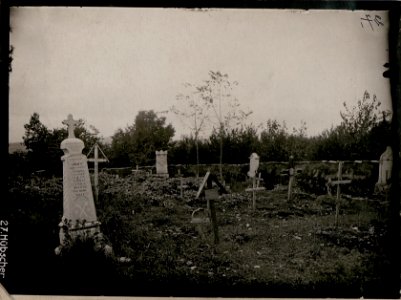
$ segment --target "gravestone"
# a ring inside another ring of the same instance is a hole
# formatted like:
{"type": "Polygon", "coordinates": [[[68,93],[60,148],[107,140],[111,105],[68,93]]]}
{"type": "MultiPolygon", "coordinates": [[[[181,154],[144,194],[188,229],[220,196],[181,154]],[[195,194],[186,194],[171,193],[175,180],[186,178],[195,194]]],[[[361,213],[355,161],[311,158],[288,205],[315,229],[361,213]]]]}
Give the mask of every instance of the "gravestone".
{"type": "Polygon", "coordinates": [[[164,151],[160,150],[162,151],[156,151],[156,174],[160,176],[164,176],[167,177],[169,176],[168,172],[167,155],[167,151],[168,150],[164,151]]]}
{"type": "Polygon", "coordinates": [[[252,209],[255,210],[256,208],[256,191],[264,190],[266,188],[262,187],[258,187],[261,179],[261,175],[260,172],[258,177],[256,177],[256,176],[259,166],[260,159],[258,155],[256,153],[252,153],[250,157],[249,156],[250,162],[250,168],[247,174],[252,180],[252,188],[248,188],[244,190],[251,193],[252,191],[252,209]]]}
{"type": "Polygon", "coordinates": [[[100,232],[100,222],[98,222],[96,212],[87,161],[87,157],[82,152],[84,145],[83,141],[75,137],[74,130],[79,121],[74,120],[71,114],[62,123],[68,126],[68,138],[62,141],[60,148],[63,150],[64,154],[61,158],[63,165],[63,215],[62,222],[59,224],[60,228],[60,244],[64,245],[67,232],[73,239],[82,234],[85,234],[90,236],[100,232]]]}
{"type": "Polygon", "coordinates": [[[256,153],[252,153],[249,159],[250,159],[250,168],[247,174],[250,178],[254,178],[256,175],[259,165],[259,161],[260,161],[259,157],[256,153]]]}
{"type": "Polygon", "coordinates": [[[391,178],[393,159],[392,150],[390,146],[387,146],[387,147],[384,153],[380,156],[379,165],[379,175],[377,184],[380,185],[386,185],[391,178]]]}

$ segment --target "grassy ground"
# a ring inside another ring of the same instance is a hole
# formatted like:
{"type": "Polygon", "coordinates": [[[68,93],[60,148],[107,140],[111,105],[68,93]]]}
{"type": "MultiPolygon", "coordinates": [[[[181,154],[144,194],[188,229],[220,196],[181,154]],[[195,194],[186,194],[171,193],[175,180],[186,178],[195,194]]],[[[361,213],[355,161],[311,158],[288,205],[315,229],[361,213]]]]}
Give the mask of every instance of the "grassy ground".
{"type": "MultiPolygon", "coordinates": [[[[117,215],[121,223],[116,227],[112,215],[116,213],[103,211],[100,215],[103,220],[105,234],[109,236],[118,255],[131,258],[131,262],[120,269],[128,280],[142,278],[159,286],[167,293],[187,295],[196,294],[234,296],[240,294],[244,296],[271,295],[309,295],[314,294],[322,296],[358,296],[364,293],[367,284],[374,274],[370,274],[377,250],[382,228],[378,226],[383,208],[377,201],[344,200],[341,208],[338,228],[334,227],[335,202],[333,198],[327,197],[299,196],[292,203],[288,203],[286,190],[267,191],[257,192],[257,210],[251,210],[251,194],[244,191],[224,196],[216,202],[220,242],[215,246],[211,226],[207,224],[191,224],[191,213],[198,208],[206,208],[206,201],[194,200],[196,189],[187,190],[182,198],[173,178],[166,182],[157,181],[127,184],[127,198],[117,215]],[[132,202],[129,195],[134,191],[142,189],[143,193],[132,202]],[[174,285],[177,281],[182,283],[182,289],[174,285]],[[149,184],[157,189],[149,188],[149,184]]],[[[115,201],[116,197],[110,197],[108,201],[115,201]]]]}
{"type": "Polygon", "coordinates": [[[243,191],[247,184],[237,185],[235,193],[223,196],[215,202],[220,242],[216,246],[210,224],[191,224],[191,213],[198,208],[206,208],[205,200],[195,198],[198,184],[194,178],[184,179],[186,187],[181,196],[178,179],[142,178],[131,177],[119,178],[109,175],[101,175],[101,194],[96,204],[99,219],[102,223],[102,230],[114,250],[114,256],[106,258],[90,249],[90,245],[80,244],[67,255],[60,257],[54,256],[54,249],[58,244],[58,223],[61,218],[62,192],[61,179],[27,183],[20,180],[10,188],[9,206],[10,226],[10,265],[8,273],[9,279],[14,282],[7,285],[11,293],[172,296],[293,297],[345,297],[376,296],[374,290],[385,286],[386,260],[382,245],[386,221],[386,202],[380,198],[364,200],[344,199],[341,204],[338,228],[334,226],[335,203],[333,198],[326,196],[310,196],[302,193],[292,202],[288,204],[286,190],[261,191],[257,193],[257,207],[254,212],[251,208],[251,194],[243,191]]]}

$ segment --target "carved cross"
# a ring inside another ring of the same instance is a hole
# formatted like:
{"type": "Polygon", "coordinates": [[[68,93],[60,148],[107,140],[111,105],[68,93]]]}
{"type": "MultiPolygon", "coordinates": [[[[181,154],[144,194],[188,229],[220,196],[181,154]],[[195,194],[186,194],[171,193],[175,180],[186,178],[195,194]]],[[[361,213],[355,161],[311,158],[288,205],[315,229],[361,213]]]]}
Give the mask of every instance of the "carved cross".
{"type": "Polygon", "coordinates": [[[79,123],[79,121],[73,119],[72,115],[70,113],[67,118],[67,120],[62,121],[62,125],[63,124],[68,126],[68,138],[75,138],[74,130],[79,123]]]}

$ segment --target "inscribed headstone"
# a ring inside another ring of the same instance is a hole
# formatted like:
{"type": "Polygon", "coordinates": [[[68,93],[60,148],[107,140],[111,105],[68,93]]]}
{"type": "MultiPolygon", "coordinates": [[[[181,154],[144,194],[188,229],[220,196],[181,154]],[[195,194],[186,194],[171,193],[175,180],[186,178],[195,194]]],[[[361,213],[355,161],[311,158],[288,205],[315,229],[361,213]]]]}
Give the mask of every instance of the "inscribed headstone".
{"type": "Polygon", "coordinates": [[[259,165],[259,157],[256,153],[252,153],[249,159],[250,159],[250,168],[248,172],[248,176],[252,178],[254,178],[256,175],[259,165]]]}
{"type": "Polygon", "coordinates": [[[168,176],[168,172],[167,155],[167,150],[165,151],[160,150],[162,151],[156,151],[156,173],[159,175],[164,175],[168,176]]]}
{"type": "Polygon", "coordinates": [[[63,165],[63,218],[71,221],[72,226],[75,226],[76,222],[88,224],[97,224],[97,219],[93,196],[86,156],[81,153],[84,148],[84,142],[74,136],[74,128],[78,122],[72,119],[72,115],[69,115],[67,120],[62,123],[68,125],[68,138],[62,141],[60,148],[64,151],[64,155],[61,158],[63,165]]]}
{"type": "Polygon", "coordinates": [[[378,184],[387,184],[388,181],[391,177],[393,158],[392,150],[390,146],[387,146],[387,147],[384,153],[380,156],[379,165],[379,173],[378,184]]]}

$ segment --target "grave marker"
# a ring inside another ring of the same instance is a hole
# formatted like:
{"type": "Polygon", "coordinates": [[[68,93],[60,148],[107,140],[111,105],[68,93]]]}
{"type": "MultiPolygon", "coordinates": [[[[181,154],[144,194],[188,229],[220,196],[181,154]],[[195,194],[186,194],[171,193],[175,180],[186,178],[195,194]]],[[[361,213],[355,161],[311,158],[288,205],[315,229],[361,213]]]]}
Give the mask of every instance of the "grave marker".
{"type": "Polygon", "coordinates": [[[88,162],[94,162],[94,178],[95,194],[95,198],[97,201],[99,193],[98,174],[98,163],[101,162],[108,162],[108,160],[106,156],[100,148],[98,144],[96,142],[95,144],[91,150],[89,151],[88,156],[89,156],[93,148],[94,150],[94,158],[88,158],[88,162]],[[103,158],[99,158],[99,149],[103,156],[103,158]]]}
{"type": "Polygon", "coordinates": [[[252,153],[250,157],[249,156],[250,162],[250,168],[248,172],[248,176],[251,178],[255,178],[259,165],[260,160],[259,156],[256,153],[252,153]]]}
{"type": "MultiPolygon", "coordinates": [[[[198,224],[206,224],[211,223],[214,236],[214,243],[216,246],[219,242],[218,228],[216,212],[214,204],[219,198],[220,193],[228,193],[224,186],[220,183],[215,175],[211,175],[210,171],[208,171],[203,179],[201,184],[196,195],[196,200],[202,195],[204,195],[207,202],[207,209],[209,217],[204,218],[200,219],[194,218],[195,211],[193,212],[192,217],[191,223],[198,224]],[[213,182],[216,184],[219,189],[213,187],[213,182]]],[[[198,209],[196,212],[200,210],[198,209]]]]}
{"type": "Polygon", "coordinates": [[[380,185],[387,185],[388,182],[391,178],[393,159],[392,149],[389,145],[386,149],[382,154],[380,157],[379,164],[379,175],[377,184],[380,185]]]}
{"type": "Polygon", "coordinates": [[[188,185],[184,184],[184,179],[181,173],[181,167],[183,167],[179,164],[175,166],[177,166],[177,171],[180,182],[180,197],[183,198],[183,193],[185,188],[188,188],[188,185]]]}
{"type": "Polygon", "coordinates": [[[260,172],[257,179],[256,176],[259,166],[260,160],[259,156],[255,153],[252,153],[250,157],[249,156],[250,162],[250,168],[247,174],[252,180],[252,188],[248,188],[244,190],[251,193],[252,191],[252,210],[256,210],[256,191],[264,190],[266,188],[262,187],[258,187],[261,179],[261,174],[260,172]]]}
{"type": "Polygon", "coordinates": [[[336,203],[335,222],[335,227],[339,226],[338,225],[339,211],[341,200],[341,185],[345,184],[349,184],[352,183],[352,180],[342,180],[342,169],[344,162],[342,161],[338,161],[338,167],[337,176],[337,180],[331,181],[329,181],[329,185],[337,185],[336,203]]]}
{"type": "Polygon", "coordinates": [[[84,145],[83,141],[75,137],[74,132],[75,126],[79,123],[73,119],[71,113],[63,123],[68,126],[68,138],[62,141],[60,148],[65,152],[61,158],[63,165],[63,218],[59,225],[60,229],[60,243],[62,246],[65,242],[65,236],[68,230],[69,235],[74,238],[84,233],[91,235],[101,232],[99,228],[100,224],[97,219],[95,207],[87,162],[87,157],[82,152],[84,145]]]}
{"type": "Polygon", "coordinates": [[[167,177],[169,177],[168,171],[167,156],[167,149],[166,151],[160,150],[162,151],[155,151],[156,155],[156,174],[160,176],[167,177]]]}

